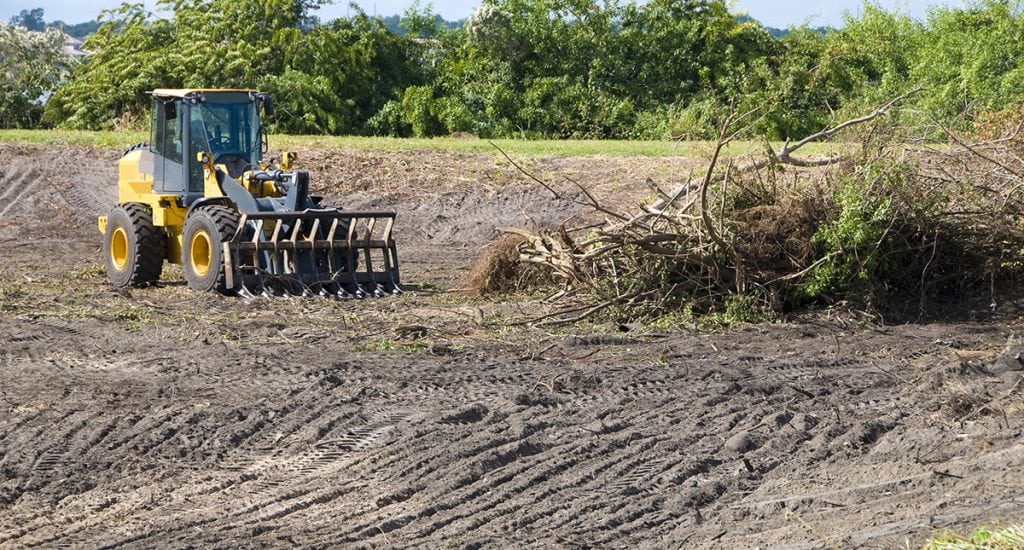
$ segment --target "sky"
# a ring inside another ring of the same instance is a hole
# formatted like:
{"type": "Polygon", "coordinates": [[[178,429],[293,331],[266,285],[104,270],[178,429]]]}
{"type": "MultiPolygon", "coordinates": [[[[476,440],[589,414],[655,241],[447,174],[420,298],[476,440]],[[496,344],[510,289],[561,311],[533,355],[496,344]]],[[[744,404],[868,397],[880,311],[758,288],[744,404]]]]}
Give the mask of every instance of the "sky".
{"type": "MultiPolygon", "coordinates": [[[[862,0],[733,0],[734,12],[747,14],[768,26],[780,28],[807,23],[813,26],[840,26],[844,10],[857,15],[862,4],[862,0]]],[[[0,0],[0,21],[7,21],[24,9],[43,8],[46,21],[63,20],[68,23],[78,23],[94,19],[100,10],[120,6],[121,0],[79,0],[72,2],[65,0],[0,0]]],[[[968,0],[875,0],[878,4],[887,9],[910,13],[913,17],[923,18],[929,5],[961,6],[968,0]]],[[[479,4],[479,0],[434,0],[433,10],[450,21],[468,17],[479,4]]],[[[356,0],[367,14],[385,15],[400,14],[411,4],[413,0],[356,0]]],[[[347,15],[349,2],[345,0],[335,0],[334,4],[321,8],[317,14],[323,20],[347,15]]],[[[156,6],[155,0],[143,0],[146,7],[153,11],[156,6]]]]}

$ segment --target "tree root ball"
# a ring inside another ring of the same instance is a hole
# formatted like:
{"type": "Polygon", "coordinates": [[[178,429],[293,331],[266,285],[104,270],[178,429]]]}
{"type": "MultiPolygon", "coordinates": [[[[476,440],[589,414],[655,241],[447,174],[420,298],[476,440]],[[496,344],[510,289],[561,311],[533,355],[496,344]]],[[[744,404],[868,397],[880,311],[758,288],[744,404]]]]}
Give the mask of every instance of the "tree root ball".
{"type": "Polygon", "coordinates": [[[521,289],[531,278],[529,274],[537,269],[521,262],[519,256],[519,246],[525,240],[522,236],[510,234],[504,234],[485,247],[480,256],[472,265],[467,275],[465,287],[471,292],[482,295],[492,293],[511,292],[521,289]]]}

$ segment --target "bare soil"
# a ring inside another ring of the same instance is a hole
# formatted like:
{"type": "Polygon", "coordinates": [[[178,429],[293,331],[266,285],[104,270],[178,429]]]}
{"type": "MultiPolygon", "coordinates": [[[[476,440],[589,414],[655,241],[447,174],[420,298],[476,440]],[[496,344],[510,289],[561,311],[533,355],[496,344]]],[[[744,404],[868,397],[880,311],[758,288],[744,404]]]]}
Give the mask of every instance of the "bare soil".
{"type": "Polygon", "coordinates": [[[384,153],[309,149],[299,153],[330,204],[398,210],[399,252],[408,293],[396,298],[356,301],[236,299],[187,291],[177,268],[166,268],[164,284],[149,289],[114,290],[104,282],[95,217],[116,203],[116,150],[2,144],[0,148],[0,547],[190,547],[288,546],[821,548],[918,546],[937,529],[1024,518],[1024,353],[1018,321],[996,315],[981,321],[880,326],[854,314],[826,314],[708,334],[591,324],[551,332],[510,323],[546,309],[532,296],[470,297],[457,292],[471,263],[502,226],[555,225],[580,214],[574,187],[558,175],[567,175],[601,196],[629,203],[649,176],[666,186],[688,175],[688,159],[536,158],[525,161],[536,174],[551,178],[565,198],[557,200],[496,155],[431,152],[384,153]]]}

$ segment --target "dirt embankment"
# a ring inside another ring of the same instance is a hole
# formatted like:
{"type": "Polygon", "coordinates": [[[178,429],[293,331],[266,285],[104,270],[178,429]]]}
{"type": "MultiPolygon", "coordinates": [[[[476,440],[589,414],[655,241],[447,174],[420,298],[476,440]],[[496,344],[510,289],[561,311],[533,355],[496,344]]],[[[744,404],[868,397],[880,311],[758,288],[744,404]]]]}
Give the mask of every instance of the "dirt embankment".
{"type": "MultiPolygon", "coordinates": [[[[544,309],[530,298],[479,300],[446,293],[413,292],[396,299],[354,302],[238,300],[187,292],[170,269],[166,286],[122,292],[110,290],[100,273],[95,216],[113,205],[116,151],[2,145],[0,154],[0,547],[109,546],[410,546],[755,547],[892,546],[920,542],[935,529],[1024,516],[1022,348],[1015,323],[872,326],[845,317],[749,327],[721,334],[623,333],[603,325],[554,333],[506,325],[522,311],[544,309]]],[[[472,257],[505,225],[558,224],[579,211],[569,185],[561,202],[490,155],[302,151],[302,155],[329,201],[355,207],[395,208],[405,277],[416,288],[456,288],[472,257]]],[[[530,168],[545,176],[564,172],[606,196],[630,197],[648,175],[665,182],[686,167],[685,161],[618,159],[535,159],[530,168]]]]}

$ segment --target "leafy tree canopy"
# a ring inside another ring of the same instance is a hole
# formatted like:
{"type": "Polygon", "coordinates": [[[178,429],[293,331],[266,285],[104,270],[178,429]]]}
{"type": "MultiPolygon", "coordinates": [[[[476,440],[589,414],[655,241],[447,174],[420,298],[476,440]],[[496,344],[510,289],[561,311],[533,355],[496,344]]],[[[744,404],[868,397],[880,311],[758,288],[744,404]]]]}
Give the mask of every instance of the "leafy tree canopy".
{"type": "Polygon", "coordinates": [[[19,14],[10,18],[11,25],[22,27],[29,31],[43,31],[46,26],[43,18],[44,14],[43,8],[36,8],[32,9],[22,9],[19,14]]]}
{"type": "MultiPolygon", "coordinates": [[[[869,0],[838,29],[795,27],[780,33],[731,12],[728,0],[485,0],[464,25],[449,25],[426,4],[414,3],[399,19],[372,18],[353,6],[354,16],[320,23],[311,13],[326,0],[160,0],[159,7],[173,16],[158,18],[136,3],[103,12],[84,48],[95,53],[57,90],[47,105],[46,121],[73,128],[104,128],[141,124],[146,108],[145,91],[158,87],[228,86],[265,89],[273,94],[280,108],[272,123],[278,131],[339,134],[354,133],[428,136],[467,131],[482,136],[621,138],[708,137],[720,112],[729,109],[758,110],[756,131],[781,139],[802,136],[920,85],[926,88],[906,116],[941,120],[968,129],[977,117],[1022,102],[1024,91],[1024,11],[1020,0],[976,0],[961,8],[934,8],[923,22],[869,0]]],[[[42,21],[42,10],[25,10],[18,20],[42,21]]]]}
{"type": "Polygon", "coordinates": [[[59,84],[64,68],[74,62],[61,52],[62,34],[52,28],[43,32],[30,31],[23,27],[0,23],[0,109],[0,127],[31,127],[38,124],[42,113],[41,100],[59,84]]]}

